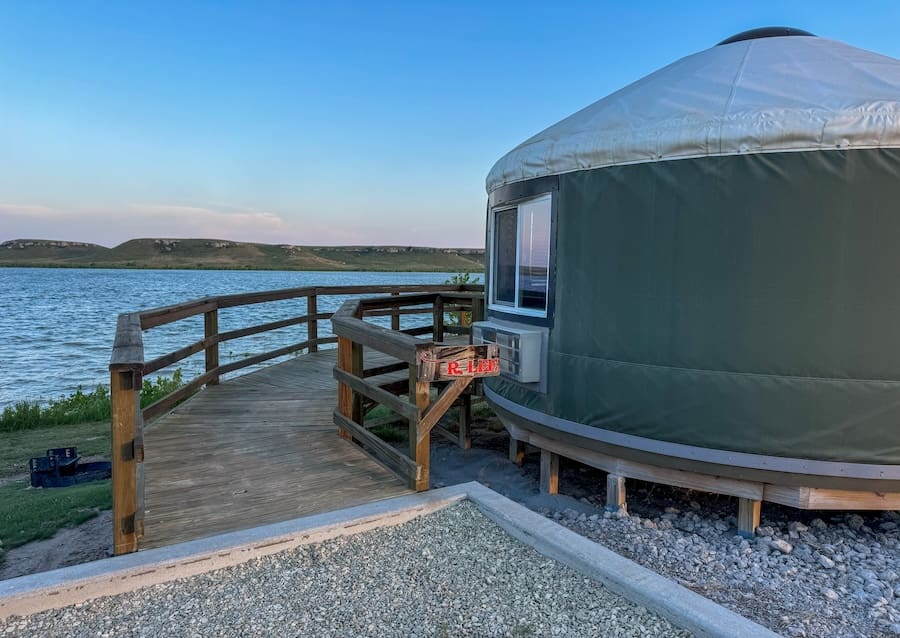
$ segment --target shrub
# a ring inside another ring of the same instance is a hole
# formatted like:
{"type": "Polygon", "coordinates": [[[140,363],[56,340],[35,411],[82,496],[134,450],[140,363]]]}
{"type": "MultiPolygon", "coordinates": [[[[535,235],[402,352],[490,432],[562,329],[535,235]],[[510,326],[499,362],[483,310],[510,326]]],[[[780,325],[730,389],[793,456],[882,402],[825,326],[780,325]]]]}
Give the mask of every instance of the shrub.
{"type": "MultiPolygon", "coordinates": [[[[474,275],[470,272],[462,272],[453,275],[443,283],[450,285],[460,285],[458,286],[480,283],[480,278],[474,275]]],[[[465,327],[470,327],[472,323],[472,315],[471,311],[452,311],[448,313],[449,321],[449,325],[453,325],[465,327]]]]}
{"type": "Polygon", "coordinates": [[[171,378],[160,377],[156,377],[155,382],[148,379],[143,380],[141,392],[141,408],[145,407],[166,396],[176,390],[183,385],[182,374],[181,369],[177,369],[171,378]]]}
{"type": "MultiPolygon", "coordinates": [[[[44,406],[38,401],[19,401],[11,407],[6,407],[0,415],[0,432],[6,432],[58,425],[91,422],[107,420],[111,418],[111,405],[109,388],[99,384],[93,392],[85,393],[80,385],[73,394],[52,399],[44,406]]],[[[171,379],[158,377],[153,381],[145,378],[141,390],[141,406],[145,407],[183,385],[181,369],[175,371],[171,379]]]]}

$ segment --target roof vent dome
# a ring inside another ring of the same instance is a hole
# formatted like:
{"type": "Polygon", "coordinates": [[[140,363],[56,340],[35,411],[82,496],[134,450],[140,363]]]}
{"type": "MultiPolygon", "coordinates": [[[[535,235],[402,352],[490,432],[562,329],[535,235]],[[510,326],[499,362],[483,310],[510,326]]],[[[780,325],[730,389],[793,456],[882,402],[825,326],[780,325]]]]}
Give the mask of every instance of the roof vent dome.
{"type": "Polygon", "coordinates": [[[779,26],[764,27],[757,28],[741,32],[728,38],[720,42],[715,46],[720,46],[742,41],[774,37],[799,36],[816,37],[815,35],[807,31],[791,27],[779,26]]]}

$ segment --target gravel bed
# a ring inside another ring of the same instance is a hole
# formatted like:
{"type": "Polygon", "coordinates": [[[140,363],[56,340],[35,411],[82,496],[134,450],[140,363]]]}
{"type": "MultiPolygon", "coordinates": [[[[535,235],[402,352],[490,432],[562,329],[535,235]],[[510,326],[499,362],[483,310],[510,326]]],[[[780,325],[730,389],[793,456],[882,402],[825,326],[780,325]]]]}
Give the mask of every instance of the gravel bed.
{"type": "Polygon", "coordinates": [[[589,579],[521,544],[484,517],[473,504],[465,502],[404,524],[298,548],[217,571],[26,617],[0,621],[0,635],[45,636],[288,636],[667,636],[689,636],[658,616],[631,603],[589,579]]]}
{"type": "MultiPolygon", "coordinates": [[[[869,513],[808,512],[764,504],[762,524],[755,538],[747,540],[736,534],[735,500],[681,490],[692,499],[678,502],[675,488],[628,489],[632,516],[624,511],[589,515],[572,510],[542,512],[565,526],[783,635],[846,638],[900,635],[900,516],[897,512],[869,513]],[[659,493],[670,494],[670,499],[660,499],[659,493]],[[640,497],[657,490],[653,498],[640,497]],[[661,500],[679,505],[661,506],[661,500]]],[[[602,495],[580,499],[602,508],[602,495]]]]}

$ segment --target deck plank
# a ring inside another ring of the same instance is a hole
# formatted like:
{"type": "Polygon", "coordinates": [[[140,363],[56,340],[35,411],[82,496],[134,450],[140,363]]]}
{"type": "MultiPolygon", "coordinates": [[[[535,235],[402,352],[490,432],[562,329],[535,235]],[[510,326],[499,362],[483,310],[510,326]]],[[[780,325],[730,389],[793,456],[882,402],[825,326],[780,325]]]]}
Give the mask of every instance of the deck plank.
{"type": "MultiPolygon", "coordinates": [[[[290,358],[285,362],[207,388],[145,429],[145,535],[140,548],[151,548],[356,505],[410,493],[403,481],[352,443],[338,437],[331,416],[337,401],[337,389],[331,372],[337,358],[335,349],[290,358]]],[[[366,365],[378,365],[390,359],[378,355],[366,356],[366,365]]]]}

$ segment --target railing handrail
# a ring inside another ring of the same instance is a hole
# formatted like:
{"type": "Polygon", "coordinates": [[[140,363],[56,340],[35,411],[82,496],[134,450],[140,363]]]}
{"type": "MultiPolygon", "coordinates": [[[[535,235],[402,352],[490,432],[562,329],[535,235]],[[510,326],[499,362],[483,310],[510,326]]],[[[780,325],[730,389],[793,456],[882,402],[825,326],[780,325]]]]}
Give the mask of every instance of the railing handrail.
{"type": "MultiPolygon", "coordinates": [[[[483,291],[483,284],[422,284],[403,284],[399,285],[381,284],[382,285],[314,286],[222,295],[207,296],[167,306],[163,306],[120,314],[119,322],[125,317],[130,317],[129,332],[127,338],[122,332],[124,326],[118,322],[110,365],[144,365],[142,339],[139,358],[135,356],[138,351],[134,347],[135,334],[133,330],[134,316],[139,320],[141,332],[156,327],[205,313],[212,310],[311,296],[338,296],[356,294],[443,292],[469,292],[478,293],[483,291]]],[[[327,319],[331,315],[327,313],[319,313],[315,319],[327,319]]]]}
{"type": "Polygon", "coordinates": [[[366,322],[359,316],[362,310],[359,299],[352,299],[345,302],[331,317],[333,330],[338,337],[345,337],[362,346],[370,347],[408,363],[415,363],[416,346],[424,341],[413,336],[366,322]]]}
{"type": "Polygon", "coordinates": [[[408,284],[396,285],[384,284],[382,285],[313,286],[233,294],[208,296],[171,305],[137,311],[141,321],[141,328],[145,330],[204,313],[211,309],[221,309],[312,296],[335,296],[365,294],[396,293],[465,292],[479,292],[483,290],[482,284],[408,284]]]}
{"type": "MultiPolygon", "coordinates": [[[[307,297],[309,305],[317,306],[317,297],[391,293],[394,298],[358,299],[365,309],[397,309],[397,314],[411,314],[410,310],[400,313],[399,305],[409,306],[416,299],[427,305],[432,294],[440,293],[449,300],[457,299],[464,302],[484,291],[481,284],[380,284],[375,285],[313,286],[201,297],[184,302],[122,314],[118,318],[115,340],[110,360],[110,370],[135,370],[144,375],[158,371],[205,350],[208,357],[205,372],[143,410],[144,419],[149,419],[159,415],[178,401],[206,384],[216,383],[221,375],[303,349],[314,351],[321,345],[336,343],[337,337],[318,337],[317,330],[310,330],[306,340],[226,364],[218,364],[218,343],[292,325],[311,325],[316,328],[317,321],[331,319],[333,314],[315,312],[291,318],[218,333],[216,312],[220,309],[307,297]],[[204,338],[148,361],[144,359],[143,331],[202,314],[216,322],[213,333],[207,328],[204,338]],[[396,298],[403,294],[402,301],[396,298]]],[[[405,349],[414,337],[394,331],[398,345],[405,349]]],[[[428,313],[429,308],[414,311],[428,313]]]]}

